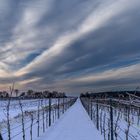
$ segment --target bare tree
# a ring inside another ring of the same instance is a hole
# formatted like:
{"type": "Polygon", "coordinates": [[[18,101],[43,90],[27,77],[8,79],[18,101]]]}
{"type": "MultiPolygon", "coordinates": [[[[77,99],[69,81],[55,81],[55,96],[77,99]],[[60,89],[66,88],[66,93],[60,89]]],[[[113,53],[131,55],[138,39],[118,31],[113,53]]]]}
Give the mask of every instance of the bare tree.
{"type": "Polygon", "coordinates": [[[0,140],[3,140],[1,133],[0,134],[0,140]]]}
{"type": "Polygon", "coordinates": [[[18,96],[19,90],[17,89],[14,90],[14,91],[16,95],[17,98],[18,96]]]}
{"type": "Polygon", "coordinates": [[[38,102],[38,111],[37,115],[38,113],[37,117],[38,115],[37,120],[38,126],[37,131],[37,135],[39,138],[40,130],[40,99],[38,102]]]}
{"type": "Polygon", "coordinates": [[[127,128],[125,132],[126,134],[126,140],[128,140],[129,136],[130,124],[131,126],[130,117],[130,108],[132,107],[128,108],[128,115],[127,124],[127,128]]]}
{"type": "Polygon", "coordinates": [[[42,112],[42,116],[43,124],[42,122],[43,128],[43,132],[45,132],[45,122],[44,118],[45,120],[44,113],[45,115],[44,111],[43,100],[41,100],[42,112]]]}
{"type": "Polygon", "coordinates": [[[137,115],[138,117],[137,121],[137,125],[139,125],[140,121],[140,108],[138,108],[137,115]]]}
{"type": "Polygon", "coordinates": [[[130,103],[128,107],[127,108],[127,129],[125,130],[126,136],[126,140],[130,139],[129,138],[130,124],[131,126],[130,115],[131,107],[132,99],[131,101],[131,97],[128,93],[129,97],[129,101],[130,103]]]}
{"type": "Polygon", "coordinates": [[[104,140],[106,140],[106,130],[105,126],[106,122],[106,113],[104,113],[103,122],[103,130],[104,136],[104,140]]]}
{"type": "Polygon", "coordinates": [[[22,128],[23,136],[23,140],[25,140],[25,132],[24,119],[24,113],[22,104],[20,98],[19,99],[19,104],[20,108],[22,115],[21,113],[22,119],[22,128]]]}
{"type": "Polygon", "coordinates": [[[110,125],[110,119],[108,119],[108,140],[110,140],[110,134],[111,130],[110,125]]]}
{"type": "Polygon", "coordinates": [[[32,132],[33,130],[32,131],[33,127],[33,122],[34,120],[33,113],[30,113],[31,120],[30,131],[30,136],[31,140],[33,140],[32,132]]]}
{"type": "Polygon", "coordinates": [[[117,105],[118,109],[116,112],[117,118],[114,125],[114,132],[116,140],[118,139],[118,131],[117,133],[119,118],[120,120],[121,111],[120,104],[120,100],[121,98],[119,96],[119,100],[117,105]]]}
{"type": "Polygon", "coordinates": [[[102,116],[103,112],[102,114],[102,108],[99,110],[101,110],[100,113],[100,128],[101,134],[101,136],[103,131],[102,130],[102,116]]]}
{"type": "Polygon", "coordinates": [[[10,86],[10,93],[7,106],[6,109],[7,107],[7,116],[6,114],[7,118],[7,122],[8,136],[8,140],[11,140],[11,136],[10,123],[10,112],[9,114],[10,109],[10,105],[11,99],[14,89],[14,82],[11,88],[10,86]]]}

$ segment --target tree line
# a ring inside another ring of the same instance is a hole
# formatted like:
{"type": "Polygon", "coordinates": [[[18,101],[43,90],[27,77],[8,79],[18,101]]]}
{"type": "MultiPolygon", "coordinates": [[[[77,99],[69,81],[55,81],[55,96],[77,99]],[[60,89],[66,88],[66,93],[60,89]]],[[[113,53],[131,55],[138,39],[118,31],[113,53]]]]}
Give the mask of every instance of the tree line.
{"type": "Polygon", "coordinates": [[[20,92],[20,90],[16,89],[14,89],[12,97],[11,97],[9,92],[5,91],[0,91],[0,98],[2,99],[6,99],[10,97],[11,98],[15,98],[15,99],[20,97],[21,98],[25,99],[36,98],[51,98],[49,97],[54,98],[62,98],[66,97],[66,94],[64,92],[52,91],[47,90],[41,91],[35,91],[31,89],[25,92],[20,92]]]}
{"type": "Polygon", "coordinates": [[[100,98],[98,99],[105,98],[115,98],[119,99],[121,96],[121,99],[129,99],[129,94],[134,95],[138,97],[140,97],[140,91],[112,91],[108,92],[94,92],[96,93],[91,92],[81,93],[80,97],[90,97],[88,98],[92,97],[93,99],[96,98],[100,98]]]}

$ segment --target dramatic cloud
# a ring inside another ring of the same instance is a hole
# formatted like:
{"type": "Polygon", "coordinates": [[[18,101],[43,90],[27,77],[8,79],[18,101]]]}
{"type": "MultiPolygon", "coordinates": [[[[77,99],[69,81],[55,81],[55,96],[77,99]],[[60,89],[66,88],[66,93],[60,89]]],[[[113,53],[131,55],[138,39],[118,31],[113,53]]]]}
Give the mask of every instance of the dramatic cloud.
{"type": "Polygon", "coordinates": [[[139,85],[140,81],[140,76],[139,72],[140,68],[140,13],[139,9],[140,7],[140,0],[135,0],[131,1],[125,0],[109,0],[105,1],[95,0],[71,0],[73,1],[65,0],[57,1],[59,0],[26,0],[22,1],[14,0],[12,2],[9,0],[1,0],[0,9],[0,88],[5,90],[10,83],[16,82],[18,88],[23,89],[35,88],[36,89],[42,89],[61,90],[70,93],[78,93],[90,90],[106,90],[129,89],[133,89],[139,85]]]}

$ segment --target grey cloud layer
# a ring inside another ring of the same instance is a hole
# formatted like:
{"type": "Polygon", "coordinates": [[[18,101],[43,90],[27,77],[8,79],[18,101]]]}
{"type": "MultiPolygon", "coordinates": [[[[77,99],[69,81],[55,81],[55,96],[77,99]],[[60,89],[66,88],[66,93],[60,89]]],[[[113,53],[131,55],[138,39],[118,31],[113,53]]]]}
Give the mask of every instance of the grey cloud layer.
{"type": "Polygon", "coordinates": [[[71,1],[67,0],[62,0],[58,2],[57,0],[43,0],[39,1],[35,0],[22,1],[14,0],[11,4],[10,0],[1,0],[0,13],[0,75],[0,87],[6,86],[13,81],[17,82],[21,88],[32,88],[36,87],[40,89],[42,88],[61,89],[70,92],[80,92],[85,90],[89,90],[93,88],[102,89],[122,88],[123,86],[127,88],[133,88],[139,84],[140,79],[134,73],[139,70],[140,54],[140,11],[139,13],[140,4],[139,0],[130,1],[126,0],[121,0],[117,1],[113,0],[102,1],[98,0],[90,0],[86,1],[82,0],[75,0],[71,1]],[[106,77],[104,80],[104,73],[110,72],[113,73],[119,72],[120,78],[117,74],[112,77],[106,77]],[[134,68],[131,74],[123,76],[122,68],[127,73],[133,66],[134,68]],[[90,77],[95,77],[98,79],[90,80],[90,77]],[[99,78],[95,75],[103,75],[99,78]],[[87,80],[82,81],[82,77],[87,80]]]}

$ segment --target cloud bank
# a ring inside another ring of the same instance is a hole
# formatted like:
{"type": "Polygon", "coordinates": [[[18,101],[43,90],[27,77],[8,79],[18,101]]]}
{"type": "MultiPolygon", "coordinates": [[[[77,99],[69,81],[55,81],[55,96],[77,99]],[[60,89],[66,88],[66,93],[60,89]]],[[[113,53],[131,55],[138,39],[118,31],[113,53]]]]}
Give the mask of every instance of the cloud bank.
{"type": "Polygon", "coordinates": [[[35,88],[36,89],[42,89],[61,90],[70,93],[78,93],[90,90],[106,90],[129,89],[133,89],[139,85],[140,81],[140,33],[140,10],[139,12],[140,4],[139,0],[127,1],[129,0],[109,0],[105,1],[95,0],[75,0],[71,1],[67,0],[43,0],[39,1],[35,0],[26,0],[22,1],[14,0],[12,2],[9,0],[1,0],[0,9],[0,89],[6,89],[12,82],[16,82],[18,88],[23,89],[35,88]]]}

